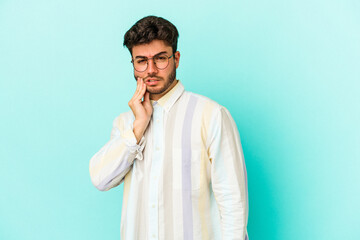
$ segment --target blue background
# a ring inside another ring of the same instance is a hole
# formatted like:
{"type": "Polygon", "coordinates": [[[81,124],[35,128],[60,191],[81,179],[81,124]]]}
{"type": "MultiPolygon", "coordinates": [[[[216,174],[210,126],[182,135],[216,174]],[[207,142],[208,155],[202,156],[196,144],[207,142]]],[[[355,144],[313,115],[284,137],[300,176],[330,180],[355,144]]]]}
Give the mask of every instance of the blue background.
{"type": "Polygon", "coordinates": [[[239,128],[248,171],[250,210],[248,230],[252,240],[344,239],[351,240],[360,239],[360,186],[360,106],[360,2],[355,0],[233,1],[149,1],[41,0],[24,1],[12,0],[0,0],[0,184],[0,240],[31,239],[119,239],[122,193],[122,186],[105,193],[97,191],[91,184],[88,171],[89,160],[109,139],[113,119],[120,113],[129,110],[127,103],[135,89],[129,52],[122,45],[124,33],[140,18],[152,14],[164,17],[174,23],[180,32],[179,47],[181,54],[180,65],[177,73],[187,90],[208,96],[229,109],[239,128]]]}

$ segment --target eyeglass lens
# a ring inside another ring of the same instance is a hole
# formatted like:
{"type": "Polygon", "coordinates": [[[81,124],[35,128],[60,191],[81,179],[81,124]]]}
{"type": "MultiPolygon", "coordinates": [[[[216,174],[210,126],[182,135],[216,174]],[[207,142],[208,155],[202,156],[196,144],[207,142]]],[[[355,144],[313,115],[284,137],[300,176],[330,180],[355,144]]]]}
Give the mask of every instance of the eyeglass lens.
{"type": "Polygon", "coordinates": [[[153,59],[155,65],[158,69],[162,70],[166,68],[168,66],[170,57],[164,54],[160,54],[162,55],[155,56],[152,58],[143,58],[135,59],[133,62],[134,67],[136,71],[142,72],[146,70],[148,66],[148,63],[150,59],[153,59]]]}

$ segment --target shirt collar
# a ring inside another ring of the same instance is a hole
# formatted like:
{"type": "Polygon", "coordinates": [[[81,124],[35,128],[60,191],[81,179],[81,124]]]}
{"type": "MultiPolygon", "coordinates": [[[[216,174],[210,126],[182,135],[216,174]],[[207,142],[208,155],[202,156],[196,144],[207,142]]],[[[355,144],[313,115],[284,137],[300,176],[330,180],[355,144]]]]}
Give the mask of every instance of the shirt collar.
{"type": "Polygon", "coordinates": [[[176,85],[167,93],[163,96],[157,101],[153,101],[152,99],[152,104],[158,104],[162,107],[167,111],[169,111],[176,101],[177,101],[184,91],[184,87],[180,81],[181,80],[176,80],[178,81],[176,85]]]}

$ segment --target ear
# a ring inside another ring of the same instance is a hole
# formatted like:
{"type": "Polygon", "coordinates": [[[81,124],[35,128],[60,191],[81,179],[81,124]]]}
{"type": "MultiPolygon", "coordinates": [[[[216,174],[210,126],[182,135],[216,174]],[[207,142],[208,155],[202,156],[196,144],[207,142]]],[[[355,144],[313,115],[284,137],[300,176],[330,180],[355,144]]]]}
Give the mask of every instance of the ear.
{"type": "Polygon", "coordinates": [[[179,65],[180,56],[180,52],[178,51],[174,53],[174,57],[176,66],[177,69],[179,65]]]}

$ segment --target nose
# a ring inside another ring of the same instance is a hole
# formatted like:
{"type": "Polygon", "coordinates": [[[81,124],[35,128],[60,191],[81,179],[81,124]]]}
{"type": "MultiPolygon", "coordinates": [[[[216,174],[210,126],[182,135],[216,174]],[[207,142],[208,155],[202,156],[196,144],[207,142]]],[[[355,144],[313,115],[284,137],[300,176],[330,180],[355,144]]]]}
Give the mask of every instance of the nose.
{"type": "Polygon", "coordinates": [[[147,71],[149,75],[154,74],[152,73],[157,73],[158,71],[158,70],[153,59],[149,59],[148,62],[148,66],[147,71]]]}

